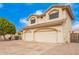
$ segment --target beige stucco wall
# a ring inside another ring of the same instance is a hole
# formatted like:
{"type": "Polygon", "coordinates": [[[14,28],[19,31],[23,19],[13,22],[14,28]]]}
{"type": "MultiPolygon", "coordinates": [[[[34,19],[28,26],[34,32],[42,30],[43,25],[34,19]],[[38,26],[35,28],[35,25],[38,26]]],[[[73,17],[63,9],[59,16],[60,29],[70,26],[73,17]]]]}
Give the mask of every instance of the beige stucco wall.
{"type": "Polygon", "coordinates": [[[70,38],[71,28],[71,19],[67,12],[64,10],[63,13],[65,13],[64,16],[66,15],[67,18],[65,19],[66,21],[67,22],[63,23],[62,28],[64,40],[66,42],[70,42],[70,38]]]}

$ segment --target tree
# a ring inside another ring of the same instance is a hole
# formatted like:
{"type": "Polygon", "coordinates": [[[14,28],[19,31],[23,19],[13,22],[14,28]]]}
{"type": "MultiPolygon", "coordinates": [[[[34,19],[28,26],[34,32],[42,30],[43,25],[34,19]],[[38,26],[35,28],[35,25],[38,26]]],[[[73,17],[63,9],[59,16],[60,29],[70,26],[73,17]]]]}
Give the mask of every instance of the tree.
{"type": "Polygon", "coordinates": [[[4,18],[0,18],[0,35],[3,35],[5,41],[5,35],[8,34],[15,34],[16,32],[16,30],[15,25],[14,25],[10,22],[4,18]]]}

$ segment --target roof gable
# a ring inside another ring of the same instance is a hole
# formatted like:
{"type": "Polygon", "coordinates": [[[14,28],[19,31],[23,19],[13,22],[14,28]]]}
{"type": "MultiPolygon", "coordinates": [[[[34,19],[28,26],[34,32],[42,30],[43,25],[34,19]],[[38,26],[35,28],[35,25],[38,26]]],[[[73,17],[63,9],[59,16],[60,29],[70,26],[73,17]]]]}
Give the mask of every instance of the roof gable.
{"type": "Polygon", "coordinates": [[[55,8],[61,8],[62,10],[66,10],[71,18],[72,20],[73,18],[73,16],[72,11],[70,6],[69,5],[67,6],[53,6],[51,7],[47,10],[44,12],[47,13],[50,9],[55,8]]]}
{"type": "Polygon", "coordinates": [[[72,20],[73,20],[73,17],[72,12],[70,6],[53,6],[49,8],[48,7],[48,11],[47,9],[44,14],[38,15],[32,14],[32,15],[28,17],[28,21],[30,17],[34,16],[38,18],[39,17],[44,17],[49,10],[53,8],[61,8],[62,10],[66,10],[72,20]]]}

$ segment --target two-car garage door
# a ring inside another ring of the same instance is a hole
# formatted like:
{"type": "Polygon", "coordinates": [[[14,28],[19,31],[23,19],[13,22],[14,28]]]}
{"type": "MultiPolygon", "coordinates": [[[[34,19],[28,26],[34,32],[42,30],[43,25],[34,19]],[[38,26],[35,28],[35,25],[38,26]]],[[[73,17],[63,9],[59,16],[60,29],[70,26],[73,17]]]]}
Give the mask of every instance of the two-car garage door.
{"type": "Polygon", "coordinates": [[[55,31],[39,31],[35,33],[35,41],[44,42],[51,42],[55,43],[57,40],[57,32],[55,31]]]}
{"type": "Polygon", "coordinates": [[[42,29],[44,30],[39,30],[35,32],[34,32],[33,36],[30,32],[28,33],[26,33],[25,37],[26,35],[26,40],[30,41],[34,40],[32,41],[43,42],[51,42],[56,43],[57,41],[57,31],[48,29],[42,29]]]}

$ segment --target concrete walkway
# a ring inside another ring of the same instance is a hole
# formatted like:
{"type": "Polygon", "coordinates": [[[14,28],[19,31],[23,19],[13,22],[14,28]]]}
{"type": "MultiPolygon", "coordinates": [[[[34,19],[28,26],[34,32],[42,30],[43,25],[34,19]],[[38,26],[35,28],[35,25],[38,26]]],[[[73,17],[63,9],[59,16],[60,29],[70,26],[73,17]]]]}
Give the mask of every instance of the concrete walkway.
{"type": "Polygon", "coordinates": [[[20,40],[15,40],[13,41],[4,41],[0,42],[0,54],[3,55],[10,55],[8,54],[13,55],[47,55],[45,54],[49,55],[58,54],[56,55],[61,54],[68,54],[66,55],[71,54],[79,54],[79,43],[75,43],[65,44],[58,44],[46,43],[42,43],[32,42],[28,42],[20,40]]]}

